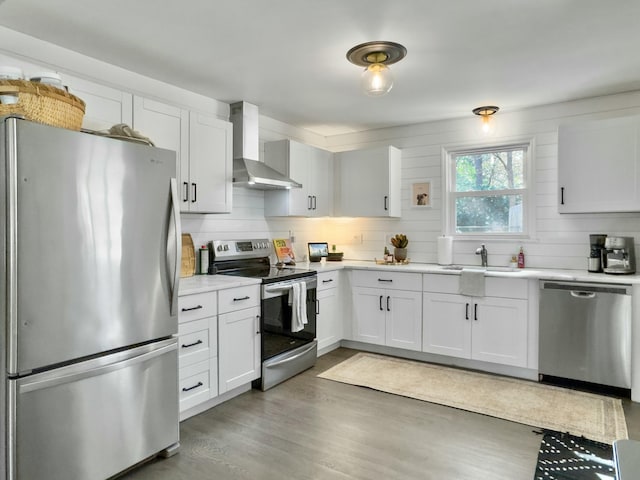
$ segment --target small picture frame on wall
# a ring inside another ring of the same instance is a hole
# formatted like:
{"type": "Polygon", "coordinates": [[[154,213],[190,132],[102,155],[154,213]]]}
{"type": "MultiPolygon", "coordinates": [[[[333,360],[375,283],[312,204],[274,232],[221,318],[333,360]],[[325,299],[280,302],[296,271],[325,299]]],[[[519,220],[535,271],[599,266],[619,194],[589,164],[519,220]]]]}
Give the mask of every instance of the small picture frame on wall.
{"type": "Polygon", "coordinates": [[[412,183],[411,188],[411,193],[410,202],[412,208],[431,208],[431,181],[425,180],[423,181],[419,181],[412,183]]]}

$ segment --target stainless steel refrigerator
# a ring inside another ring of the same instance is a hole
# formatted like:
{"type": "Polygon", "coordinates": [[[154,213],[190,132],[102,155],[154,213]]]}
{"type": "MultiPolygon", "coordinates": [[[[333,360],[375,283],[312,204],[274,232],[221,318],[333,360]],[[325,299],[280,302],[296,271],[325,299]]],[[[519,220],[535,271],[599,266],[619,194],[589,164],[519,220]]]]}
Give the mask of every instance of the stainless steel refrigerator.
{"type": "Polygon", "coordinates": [[[0,118],[0,176],[2,217],[0,224],[3,326],[0,330],[2,381],[0,431],[2,456],[0,478],[14,480],[90,480],[107,478],[161,451],[175,451],[179,437],[179,419],[177,365],[177,301],[180,254],[180,230],[175,181],[175,152],[124,141],[46,126],[15,118],[0,118]]]}

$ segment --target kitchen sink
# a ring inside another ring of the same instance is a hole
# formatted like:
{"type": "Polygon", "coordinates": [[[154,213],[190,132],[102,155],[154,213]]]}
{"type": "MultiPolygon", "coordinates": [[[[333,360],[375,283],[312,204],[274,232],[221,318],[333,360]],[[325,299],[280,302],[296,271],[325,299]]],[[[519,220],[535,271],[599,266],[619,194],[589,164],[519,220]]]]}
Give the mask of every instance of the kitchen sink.
{"type": "Polygon", "coordinates": [[[447,265],[442,267],[443,270],[462,271],[463,269],[476,270],[490,271],[503,272],[517,272],[523,270],[516,267],[502,266],[490,266],[486,267],[471,265],[447,265]]]}

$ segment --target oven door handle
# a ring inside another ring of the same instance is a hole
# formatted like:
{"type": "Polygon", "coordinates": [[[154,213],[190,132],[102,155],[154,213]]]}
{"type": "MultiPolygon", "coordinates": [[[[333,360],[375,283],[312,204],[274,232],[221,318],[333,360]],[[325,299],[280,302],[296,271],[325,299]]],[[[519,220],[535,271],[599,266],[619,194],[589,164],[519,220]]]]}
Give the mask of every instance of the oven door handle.
{"type": "Polygon", "coordinates": [[[307,354],[315,348],[316,348],[316,345],[312,343],[310,346],[303,351],[291,357],[282,360],[277,362],[271,363],[268,364],[268,367],[272,367],[282,365],[293,361],[307,354]]]}

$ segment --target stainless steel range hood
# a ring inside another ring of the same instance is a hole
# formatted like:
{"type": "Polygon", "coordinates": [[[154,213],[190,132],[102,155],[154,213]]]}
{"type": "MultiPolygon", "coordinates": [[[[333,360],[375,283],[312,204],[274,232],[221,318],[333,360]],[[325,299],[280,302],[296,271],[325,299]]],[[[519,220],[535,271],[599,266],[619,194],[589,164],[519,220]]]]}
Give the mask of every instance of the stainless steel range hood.
{"type": "Polygon", "coordinates": [[[303,186],[263,163],[259,161],[259,150],[258,107],[245,102],[237,102],[230,105],[231,111],[230,119],[233,124],[233,185],[238,186],[263,190],[299,188],[303,186]]]}

